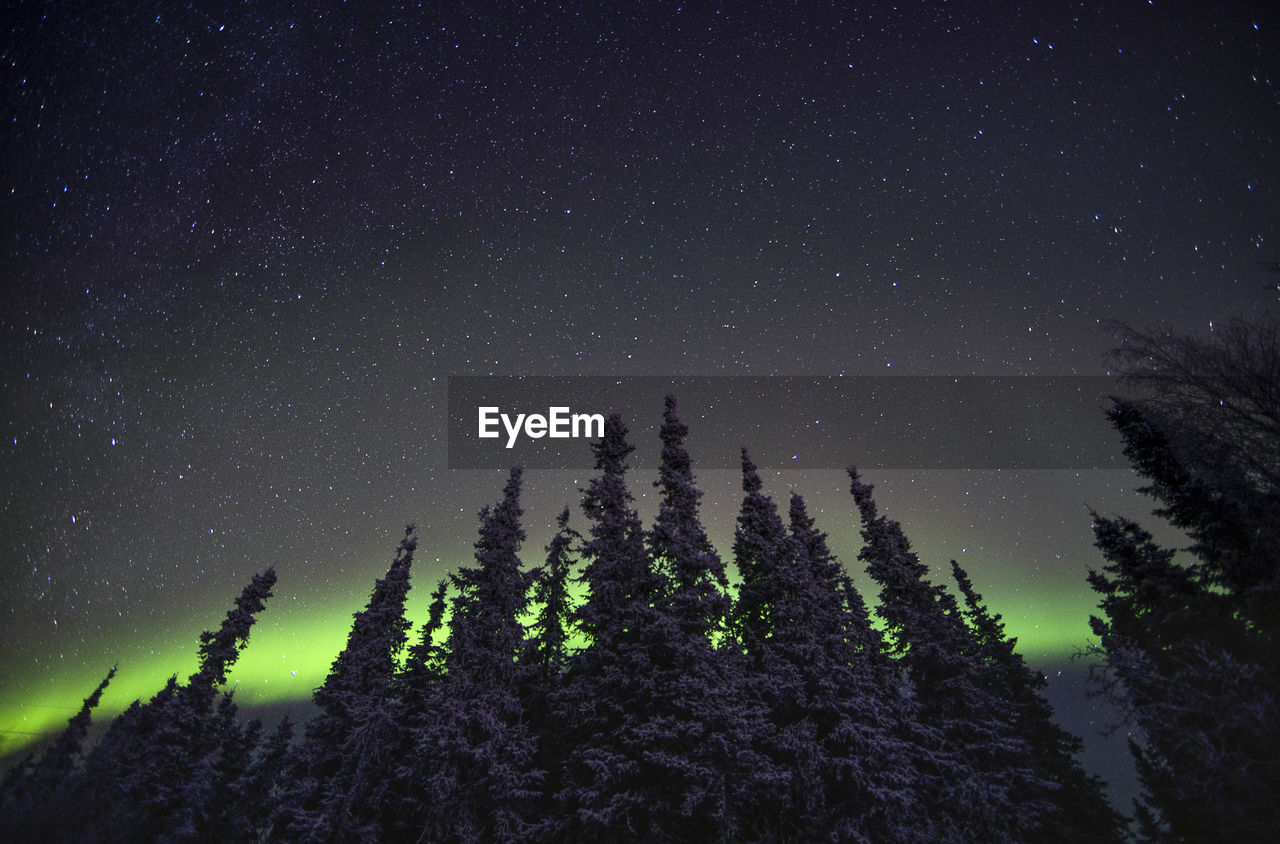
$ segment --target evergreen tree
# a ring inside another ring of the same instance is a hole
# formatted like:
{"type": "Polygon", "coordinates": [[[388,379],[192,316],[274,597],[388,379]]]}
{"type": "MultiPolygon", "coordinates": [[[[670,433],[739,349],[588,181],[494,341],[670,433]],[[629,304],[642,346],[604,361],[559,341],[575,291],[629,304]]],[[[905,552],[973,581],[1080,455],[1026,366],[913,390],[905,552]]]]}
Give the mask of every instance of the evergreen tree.
{"type": "Polygon", "coordinates": [[[1148,532],[1127,519],[1094,515],[1095,542],[1109,564],[1089,574],[1090,585],[1103,596],[1100,606],[1105,618],[1091,618],[1105,672],[1095,678],[1100,688],[1132,716],[1137,736],[1130,744],[1144,792],[1136,807],[1140,830],[1146,840],[1198,841],[1219,833],[1234,840],[1264,840],[1280,828],[1280,812],[1271,796],[1280,792],[1280,741],[1276,735],[1278,692],[1274,674],[1268,673],[1265,639],[1233,612],[1231,595],[1207,588],[1197,567],[1174,563],[1174,551],[1160,547],[1148,532]]]}
{"type": "Polygon", "coordinates": [[[809,596],[802,614],[790,623],[809,629],[807,647],[787,655],[803,665],[807,716],[816,724],[827,762],[823,765],[822,782],[829,805],[823,826],[843,840],[911,840],[920,799],[915,789],[913,747],[908,743],[910,708],[902,696],[894,667],[883,657],[883,642],[871,624],[861,596],[829,548],[826,534],[817,530],[801,496],[792,492],[788,525],[801,557],[797,573],[808,578],[803,591],[809,596]]]}
{"type": "MultiPolygon", "coordinates": [[[[724,756],[717,736],[705,733],[707,713],[690,713],[689,707],[706,693],[696,689],[686,698],[677,652],[695,645],[681,639],[676,617],[667,610],[673,586],[645,552],[645,537],[624,479],[631,447],[626,441],[626,427],[616,413],[606,419],[603,439],[594,445],[597,472],[584,493],[583,508],[592,526],[582,549],[587,595],[575,618],[590,642],[572,661],[565,682],[553,700],[557,722],[566,726],[561,740],[570,748],[562,765],[563,780],[558,794],[560,823],[546,834],[557,839],[612,841],[675,838],[712,840],[731,833],[722,771],[707,765],[707,758],[724,756]]],[[[680,537],[681,547],[698,541],[693,534],[680,537]]],[[[677,517],[669,511],[667,533],[675,529],[677,517]]],[[[669,566],[696,566],[696,562],[669,560],[669,566]]],[[[690,585],[701,582],[705,575],[691,572],[690,585]]]]}
{"type": "Polygon", "coordinates": [[[253,754],[261,735],[262,723],[256,720],[240,723],[232,693],[224,693],[219,699],[213,719],[216,748],[202,758],[193,775],[188,781],[183,802],[185,809],[177,825],[167,836],[175,840],[209,843],[234,840],[256,840],[257,829],[233,831],[245,813],[244,796],[239,790],[251,767],[253,754]]]}
{"type": "Polygon", "coordinates": [[[418,834],[412,829],[421,829],[426,823],[430,810],[421,785],[423,768],[426,763],[413,749],[414,736],[422,735],[434,715],[435,697],[445,678],[445,644],[437,640],[444,627],[450,577],[447,572],[432,593],[426,622],[422,627],[417,642],[409,648],[405,663],[396,679],[393,692],[394,722],[399,726],[400,740],[387,760],[385,798],[383,802],[381,828],[387,835],[416,839],[418,834]]]}
{"type": "Polygon", "coordinates": [[[112,667],[104,678],[69,721],[67,727],[54,743],[46,749],[37,762],[30,756],[8,772],[0,789],[0,825],[13,839],[33,842],[59,840],[71,830],[58,821],[65,808],[58,804],[66,799],[65,786],[80,762],[93,711],[116,672],[116,667],[112,667]]]}
{"type": "Polygon", "coordinates": [[[538,745],[538,768],[546,773],[536,813],[550,829],[557,825],[550,820],[556,809],[555,795],[561,790],[560,764],[565,754],[564,739],[565,731],[554,724],[553,701],[561,688],[564,674],[570,663],[569,643],[574,608],[568,586],[573,566],[573,545],[582,541],[581,535],[569,526],[570,511],[567,505],[557,518],[557,531],[545,549],[547,554],[544,564],[533,573],[533,601],[539,606],[534,623],[530,626],[525,646],[525,660],[529,668],[522,696],[538,745]]]}
{"type": "Polygon", "coordinates": [[[1051,793],[1055,811],[1044,819],[1033,835],[1036,841],[1099,842],[1123,840],[1126,821],[1108,804],[1102,780],[1085,773],[1075,757],[1083,750],[1083,742],[1054,723],[1052,708],[1041,692],[1047,684],[1043,675],[1030,669],[1015,649],[1016,639],[1006,635],[1001,615],[991,613],[962,567],[952,559],[952,572],[965,603],[965,614],[977,645],[976,654],[986,668],[987,686],[999,699],[1012,703],[1015,727],[1031,748],[1033,761],[1039,766],[1039,776],[1057,786],[1051,793]]]}
{"type": "Polygon", "coordinates": [[[71,795],[74,821],[83,840],[191,840],[198,835],[197,826],[217,786],[210,773],[221,758],[226,727],[236,712],[230,700],[215,708],[217,689],[247,643],[257,613],[262,612],[276,580],[273,568],[253,577],[218,630],[200,635],[200,666],[184,686],[174,677],[145,705],[138,701],[116,718],[88,756],[71,795]]]}
{"type": "Polygon", "coordinates": [[[444,628],[444,615],[447,608],[447,595],[450,578],[446,576],[440,580],[432,594],[428,612],[428,618],[419,635],[419,641],[410,648],[400,678],[402,684],[409,693],[425,694],[433,683],[444,676],[444,649],[436,640],[438,635],[444,628]]]}
{"type": "Polygon", "coordinates": [[[207,832],[218,840],[249,842],[258,841],[270,822],[272,814],[286,786],[287,764],[295,727],[287,715],[261,743],[256,740],[262,734],[259,722],[251,722],[245,728],[245,744],[257,746],[251,763],[226,786],[220,805],[220,811],[210,819],[207,832]]]}
{"type": "Polygon", "coordinates": [[[1102,615],[1091,620],[1103,666],[1097,686],[1123,708],[1134,728],[1133,752],[1144,791],[1137,813],[1145,838],[1191,842],[1217,835],[1235,840],[1264,840],[1280,835],[1280,812],[1273,797],[1280,791],[1280,629],[1280,419],[1280,327],[1273,316],[1251,323],[1233,320],[1206,338],[1121,328],[1121,346],[1114,352],[1122,378],[1144,390],[1142,399],[1114,399],[1108,417],[1123,437],[1125,457],[1149,483],[1140,490],[1160,502],[1155,514],[1186,533],[1192,543],[1180,559],[1135,522],[1093,514],[1095,540],[1108,564],[1089,574],[1089,583],[1100,594],[1102,615]]]}
{"type": "Polygon", "coordinates": [[[644,548],[644,537],[638,515],[631,506],[633,499],[624,482],[628,456],[635,449],[626,442],[626,427],[617,413],[607,417],[602,441],[593,445],[595,468],[601,473],[590,481],[583,498],[583,511],[591,523],[590,538],[583,544],[582,555],[587,562],[580,579],[588,586],[587,599],[575,614],[575,620],[599,653],[614,652],[643,642],[655,619],[655,604],[667,590],[666,580],[650,564],[644,548]]]}
{"type": "Polygon", "coordinates": [[[476,567],[461,567],[451,580],[457,592],[451,607],[450,629],[445,658],[447,673],[431,697],[425,724],[412,736],[418,760],[417,780],[428,801],[420,815],[406,820],[410,832],[431,841],[516,841],[528,838],[543,772],[535,768],[536,738],[530,730],[520,692],[528,667],[519,660],[525,642],[520,617],[526,607],[529,579],[522,571],[518,552],[525,535],[520,520],[521,468],[512,469],[501,503],[482,509],[480,535],[475,547],[476,567]]]}
{"type": "Polygon", "coordinates": [[[755,807],[757,784],[767,783],[765,762],[753,748],[764,725],[763,709],[743,695],[743,659],[728,634],[730,608],[725,567],[709,541],[698,514],[702,492],[695,486],[691,459],[683,443],[689,430],[677,414],[675,398],[668,394],[664,403],[659,474],[654,484],[661,492],[658,514],[646,538],[652,567],[660,573],[667,589],[655,602],[659,651],[655,653],[650,733],[656,738],[652,754],[660,767],[654,774],[664,789],[655,795],[654,815],[664,829],[683,829],[682,835],[710,839],[736,836],[755,807]]]}
{"type": "Polygon", "coordinates": [[[677,416],[675,398],[669,395],[665,397],[664,420],[660,430],[662,447],[659,477],[654,483],[662,492],[659,512],[646,539],[654,562],[666,575],[671,587],[663,601],[666,613],[676,620],[684,641],[700,645],[697,653],[702,654],[711,637],[722,634],[729,612],[728,584],[723,564],[713,548],[699,519],[699,501],[703,493],[694,486],[691,459],[683,444],[689,428],[677,416]]]}
{"type": "Polygon", "coordinates": [[[356,613],[346,645],[335,660],[322,686],[316,689],[312,698],[321,711],[306,724],[304,739],[294,755],[290,792],[283,796],[273,824],[273,834],[301,841],[376,840],[379,836],[378,825],[391,784],[381,756],[385,748],[398,746],[398,710],[391,696],[398,655],[404,647],[410,624],[403,613],[416,541],[413,525],[409,525],[385,577],[377,580],[366,608],[356,613]]]}
{"type": "Polygon", "coordinates": [[[548,683],[564,669],[568,660],[569,625],[573,608],[569,591],[569,579],[572,566],[571,547],[575,541],[581,541],[581,536],[568,525],[570,511],[567,506],[557,518],[557,531],[546,549],[547,557],[543,566],[536,570],[533,579],[533,601],[540,606],[535,621],[529,631],[528,661],[537,668],[542,680],[548,683]]]}
{"type": "Polygon", "coordinates": [[[741,452],[744,497],[737,521],[733,548],[735,564],[742,580],[734,610],[734,625],[747,657],[745,692],[763,707],[768,723],[758,742],[775,782],[761,791],[758,812],[752,823],[760,837],[769,840],[802,840],[815,834],[828,814],[828,796],[820,781],[825,760],[817,725],[808,718],[804,668],[806,631],[791,622],[805,612],[804,603],[810,598],[798,541],[788,533],[771,498],[763,494],[761,481],[745,447],[741,452]]]}
{"type": "Polygon", "coordinates": [[[743,577],[738,619],[749,660],[749,687],[768,712],[769,728],[764,746],[779,780],[768,799],[766,837],[783,840],[806,840],[827,836],[855,842],[899,838],[912,805],[910,748],[902,741],[893,703],[897,687],[887,665],[866,647],[873,637],[848,609],[842,569],[807,513],[802,497],[792,494],[787,530],[772,499],[764,494],[757,469],[743,450],[743,501],[735,537],[735,561],[743,577]]]}
{"type": "Polygon", "coordinates": [[[191,676],[179,695],[200,696],[211,700],[219,686],[225,683],[226,675],[246,645],[257,614],[265,608],[264,601],[271,596],[276,577],[273,567],[263,573],[256,575],[235,603],[217,632],[206,631],[201,634],[199,651],[200,663],[197,672],[191,676]]]}
{"type": "Polygon", "coordinates": [[[1017,730],[1015,706],[992,691],[978,648],[952,595],[927,580],[927,568],[919,561],[899,524],[878,514],[870,486],[861,482],[856,469],[850,468],[851,490],[861,516],[864,547],[860,555],[873,579],[881,585],[879,612],[911,689],[920,723],[915,737],[924,750],[919,767],[922,790],[928,797],[928,820],[923,833],[935,840],[1035,840],[1036,831],[1044,828],[1055,811],[1050,796],[1056,785],[1042,777],[1027,741],[1017,730]]]}

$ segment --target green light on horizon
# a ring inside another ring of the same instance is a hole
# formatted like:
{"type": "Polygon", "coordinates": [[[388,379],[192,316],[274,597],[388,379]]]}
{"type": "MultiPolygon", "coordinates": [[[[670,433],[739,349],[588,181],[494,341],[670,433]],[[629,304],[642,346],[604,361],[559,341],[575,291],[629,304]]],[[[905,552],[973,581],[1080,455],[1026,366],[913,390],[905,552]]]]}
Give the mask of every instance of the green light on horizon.
{"type": "MultiPolygon", "coordinates": [[[[244,706],[305,703],[323,681],[350,632],[353,613],[365,607],[372,584],[367,581],[365,587],[343,589],[344,594],[315,601],[278,593],[259,617],[246,648],[230,672],[226,690],[234,690],[237,703],[244,706]]],[[[982,591],[990,609],[1003,615],[1008,635],[1017,637],[1017,649],[1033,666],[1064,661],[1083,648],[1090,637],[1086,618],[1096,609],[1087,588],[1068,596],[1048,586],[1038,589],[1022,583],[1015,595],[1009,584],[994,576],[982,591]]],[[[21,700],[0,700],[0,756],[10,757],[62,730],[111,665],[108,661],[97,667],[20,678],[14,691],[31,690],[21,700]]],[[[118,672],[92,716],[95,724],[105,723],[138,699],[149,700],[174,673],[183,681],[195,670],[199,629],[215,629],[226,609],[226,604],[199,612],[205,623],[194,626],[189,636],[166,633],[172,644],[149,652],[145,660],[119,659],[118,672]]],[[[439,571],[419,569],[405,608],[413,624],[408,644],[416,643],[439,571]]],[[[869,605],[875,605],[874,584],[858,582],[869,605]]],[[[580,583],[571,589],[577,602],[584,598],[580,583]]],[[[150,642],[162,638],[143,631],[142,640],[150,642]]],[[[526,548],[527,564],[541,561],[526,548]]]]}

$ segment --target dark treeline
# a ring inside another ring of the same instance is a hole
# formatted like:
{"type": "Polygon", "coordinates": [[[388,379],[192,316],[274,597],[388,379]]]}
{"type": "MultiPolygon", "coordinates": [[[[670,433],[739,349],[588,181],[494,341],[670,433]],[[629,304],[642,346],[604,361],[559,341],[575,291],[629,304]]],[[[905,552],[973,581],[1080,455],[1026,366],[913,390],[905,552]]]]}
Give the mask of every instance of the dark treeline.
{"type": "MultiPolygon", "coordinates": [[[[615,414],[594,449],[596,473],[582,493],[583,533],[572,529],[567,507],[538,567],[524,565],[520,468],[512,470],[500,500],[482,510],[474,561],[436,584],[426,624],[415,631],[403,612],[417,540],[411,525],[314,699],[319,712],[296,732],[288,719],[272,732],[238,717],[230,693],[219,691],[276,579],[272,570],[255,576],[217,631],[202,635],[198,671],[119,715],[91,748],[84,746],[90,716],[114,668],[52,746],[8,772],[0,796],[0,822],[15,841],[606,841],[1105,842],[1126,839],[1131,830],[1076,759],[1082,742],[1054,724],[1040,675],[1029,668],[965,571],[952,561],[953,589],[930,581],[900,525],[879,513],[871,488],[850,468],[851,518],[861,519],[861,562],[880,590],[871,610],[795,493],[783,508],[766,494],[748,452],[742,451],[742,501],[731,555],[741,583],[730,590],[725,565],[705,535],[683,425],[669,397],[661,429],[660,506],[652,525],[642,526],[627,485],[628,431],[615,414]]],[[[1150,403],[1116,401],[1112,414],[1135,467],[1152,482],[1164,516],[1193,537],[1196,563],[1183,567],[1133,523],[1096,516],[1095,528],[1108,565],[1090,576],[1107,619],[1094,619],[1101,684],[1129,713],[1144,794],[1138,805],[1138,834],[1153,840],[1200,840],[1214,822],[1234,840],[1265,840],[1276,827],[1275,649],[1276,589],[1275,453],[1257,469],[1204,468],[1187,457],[1196,419],[1150,403]]]]}
{"type": "Polygon", "coordinates": [[[82,747],[90,711],[108,681],[94,691],[57,745],[11,772],[5,785],[5,819],[26,840],[415,840],[1102,841],[1119,839],[1123,823],[1074,759],[1081,743],[1053,724],[1039,675],[1028,669],[962,569],[953,566],[961,598],[928,581],[899,524],[879,515],[869,487],[850,469],[852,495],[866,544],[860,557],[879,586],[884,635],[797,494],[781,513],[743,450],[743,499],[732,552],[742,582],[732,601],[724,564],[704,533],[683,424],[669,398],[661,431],[660,508],[651,527],[642,526],[625,480],[630,447],[621,417],[612,416],[594,449],[597,474],[582,493],[587,532],[575,533],[566,508],[540,567],[522,565],[521,469],[513,469],[499,502],[482,510],[475,560],[438,584],[426,624],[414,634],[404,612],[416,542],[410,527],[314,699],[319,711],[294,737],[287,721],[272,733],[237,718],[231,696],[218,692],[274,582],[273,571],[255,577],[219,630],[202,636],[200,670],[119,716],[91,750],[82,747]],[[570,597],[574,577],[586,588],[581,602],[570,597]]]}

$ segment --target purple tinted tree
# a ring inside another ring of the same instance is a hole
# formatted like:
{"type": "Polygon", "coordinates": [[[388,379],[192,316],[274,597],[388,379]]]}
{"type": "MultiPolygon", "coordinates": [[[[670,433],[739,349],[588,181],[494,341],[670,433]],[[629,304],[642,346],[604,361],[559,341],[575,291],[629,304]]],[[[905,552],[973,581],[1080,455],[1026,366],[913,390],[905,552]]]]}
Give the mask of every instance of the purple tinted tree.
{"type": "Polygon", "coordinates": [[[1119,842],[1125,839],[1126,821],[1111,806],[1104,793],[1104,784],[1099,778],[1086,774],[1076,758],[1083,748],[1083,742],[1054,723],[1052,708],[1042,693],[1047,683],[1043,675],[1030,669],[1015,650],[1016,639],[1007,635],[1000,615],[991,613],[964,570],[952,559],[952,572],[965,603],[964,613],[976,645],[975,655],[985,667],[986,685],[992,694],[1012,705],[1015,728],[1031,748],[1039,777],[1057,786],[1046,795],[1054,807],[1035,834],[1035,840],[1049,842],[1119,842]]]}
{"type": "Polygon", "coordinates": [[[521,468],[512,469],[500,503],[483,509],[474,567],[461,567],[451,580],[457,592],[451,606],[450,631],[444,657],[446,672],[430,697],[430,710],[412,736],[415,759],[414,778],[424,795],[423,804],[401,821],[422,840],[466,840],[509,841],[528,840],[544,773],[536,768],[536,744],[520,693],[530,667],[519,659],[524,648],[524,630],[519,620],[526,606],[530,578],[522,570],[518,552],[525,535],[520,520],[521,468]]]}
{"type": "Polygon", "coordinates": [[[654,543],[665,556],[661,570],[646,552],[644,535],[624,479],[631,447],[626,441],[626,428],[618,414],[608,416],[602,440],[594,446],[597,472],[584,492],[583,509],[592,526],[582,549],[587,596],[575,617],[589,644],[574,659],[553,705],[566,747],[553,837],[610,841],[683,838],[714,840],[730,833],[727,772],[732,769],[712,762],[728,758],[722,728],[708,729],[715,712],[706,698],[721,680],[703,671],[712,664],[710,636],[719,599],[704,586],[715,581],[717,564],[699,538],[688,470],[681,467],[681,429],[672,406],[664,436],[664,515],[654,543]],[[675,586],[662,569],[682,572],[684,587],[675,586]]]}
{"type": "Polygon", "coordinates": [[[410,624],[403,613],[416,541],[412,524],[407,527],[386,576],[377,580],[366,608],[355,613],[346,645],[333,663],[324,683],[312,695],[320,711],[306,725],[303,739],[292,758],[290,788],[280,801],[272,832],[297,840],[312,841],[341,840],[379,835],[380,819],[386,814],[391,778],[385,776],[384,750],[400,745],[397,701],[393,698],[393,681],[398,667],[397,657],[405,645],[410,624]]]}
{"type": "Polygon", "coordinates": [[[870,485],[862,483],[856,470],[850,467],[851,490],[861,515],[864,546],[858,557],[867,563],[867,571],[881,587],[878,611],[916,707],[920,789],[925,796],[930,837],[936,840],[1035,840],[1036,831],[1044,829],[1055,809],[1049,795],[1057,787],[1041,775],[1028,742],[1017,730],[1015,705],[993,692],[976,643],[953,596],[927,579],[927,568],[919,561],[899,523],[878,514],[870,485]]]}

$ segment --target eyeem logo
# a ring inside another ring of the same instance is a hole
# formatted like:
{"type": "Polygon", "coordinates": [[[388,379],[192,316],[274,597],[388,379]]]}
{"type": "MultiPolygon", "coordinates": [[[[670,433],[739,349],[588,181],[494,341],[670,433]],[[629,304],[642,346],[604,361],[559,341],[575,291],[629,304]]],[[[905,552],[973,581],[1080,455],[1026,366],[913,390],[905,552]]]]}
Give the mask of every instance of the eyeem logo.
{"type": "Polygon", "coordinates": [[[547,415],[520,413],[513,419],[496,406],[480,406],[478,410],[478,437],[483,438],[497,438],[501,435],[497,428],[500,421],[508,435],[506,449],[513,448],[522,429],[527,438],[537,439],[547,436],[554,438],[602,438],[604,430],[604,416],[600,414],[572,414],[567,406],[549,407],[547,415]]]}

